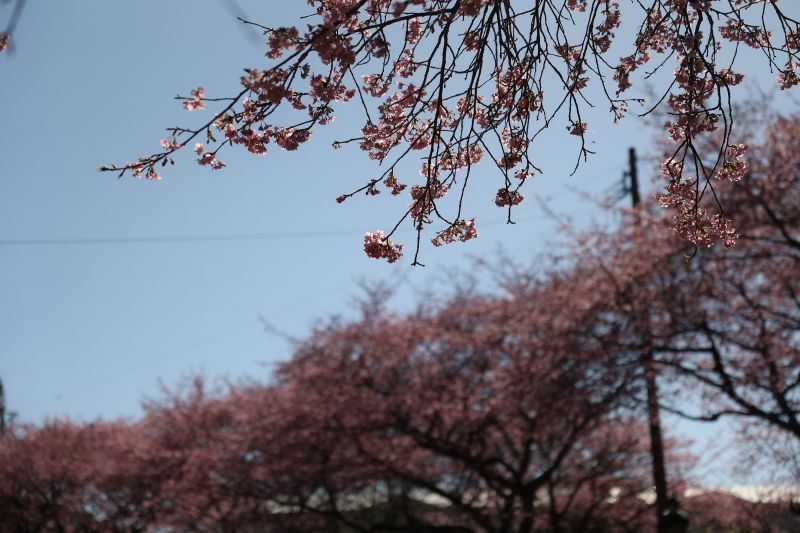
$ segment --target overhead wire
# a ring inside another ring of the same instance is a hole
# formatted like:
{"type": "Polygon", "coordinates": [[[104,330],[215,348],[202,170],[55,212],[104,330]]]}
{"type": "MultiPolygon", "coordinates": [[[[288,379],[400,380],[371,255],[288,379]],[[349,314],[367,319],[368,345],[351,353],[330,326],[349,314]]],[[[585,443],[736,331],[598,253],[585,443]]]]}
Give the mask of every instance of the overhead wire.
{"type": "MultiPolygon", "coordinates": [[[[0,239],[0,246],[20,246],[76,245],[131,244],[193,242],[210,242],[310,238],[342,236],[353,236],[362,230],[346,230],[260,233],[247,233],[208,235],[178,235],[156,236],[114,237],[39,238],[17,239],[0,239]]],[[[155,365],[181,354],[187,353],[237,333],[253,323],[248,321],[175,349],[164,352],[130,367],[123,371],[93,379],[86,383],[55,394],[48,402],[58,401],[67,396],[84,391],[100,384],[114,381],[137,370],[155,365]]],[[[507,223],[506,218],[490,220],[481,226],[496,226],[507,223]]],[[[290,302],[281,307],[281,312],[307,301],[306,300],[290,302]]],[[[542,218],[541,216],[526,216],[515,220],[521,222],[542,218]]],[[[315,300],[329,293],[325,292],[314,296],[309,300],[315,300]]],[[[405,232],[416,231],[412,228],[401,230],[405,232]]]]}
{"type": "MultiPolygon", "coordinates": [[[[116,237],[74,237],[60,238],[56,237],[34,238],[0,239],[0,246],[38,246],[61,245],[131,244],[192,242],[210,242],[291,239],[303,239],[329,237],[352,236],[359,234],[363,230],[355,229],[347,230],[330,230],[294,232],[251,233],[180,235],[116,237]]],[[[486,222],[483,226],[493,226],[506,223],[506,218],[486,222]]],[[[517,221],[525,221],[538,217],[526,217],[517,221]]],[[[406,228],[403,232],[414,231],[406,228]]]]}

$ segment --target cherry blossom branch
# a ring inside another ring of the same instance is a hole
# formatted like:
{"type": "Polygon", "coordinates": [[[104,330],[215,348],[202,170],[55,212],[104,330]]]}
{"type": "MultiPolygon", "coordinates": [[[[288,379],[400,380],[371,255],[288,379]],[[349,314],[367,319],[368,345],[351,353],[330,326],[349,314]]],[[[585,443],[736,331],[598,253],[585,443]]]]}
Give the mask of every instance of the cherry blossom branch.
{"type": "MultiPolygon", "coordinates": [[[[9,48],[11,38],[15,30],[22,13],[25,4],[25,0],[14,0],[14,7],[7,23],[2,32],[0,32],[0,54],[9,48]]],[[[7,3],[11,0],[5,0],[4,4],[7,3]]]]}
{"type": "Polygon", "coordinates": [[[360,194],[374,196],[385,190],[396,196],[407,194],[410,200],[391,231],[365,235],[366,255],[394,262],[401,257],[404,245],[390,241],[400,224],[409,221],[416,231],[413,264],[419,264],[423,234],[437,222],[445,225],[430,239],[435,246],[477,237],[476,220],[464,218],[464,198],[472,168],[487,156],[502,179],[493,203],[506,210],[509,224],[513,207],[524,201],[521,189],[538,170],[532,155],[537,137],[559,119],[578,142],[574,172],[591,156],[585,107],[594,105],[588,88],[594,79],[616,122],[625,116],[630,103],[646,103],[640,98],[625,96],[638,70],[647,79],[674,60],[676,73],[643,116],[665,101],[670,119],[664,128],[675,145],[674,154],[663,163],[666,190],[660,197],[661,204],[674,210],[673,229],[698,248],[719,242],[732,247],[738,235],[714,183],[739,180],[745,174],[744,145],[733,143],[732,90],[744,77],[733,70],[739,45],[761,50],[770,69],[778,70],[778,85],[785,90],[800,83],[795,71],[800,64],[800,24],[772,2],[720,0],[657,0],[621,5],[611,0],[536,0],[522,9],[510,0],[312,0],[314,23],[302,31],[296,27],[276,28],[249,22],[263,31],[267,39],[267,69],[247,69],[240,81],[243,88],[234,98],[207,98],[199,87],[190,98],[180,97],[186,110],[202,110],[206,103],[225,103],[212,118],[197,128],[171,128],[161,143],[164,150],[128,164],[105,166],[101,170],[159,179],[156,167],[174,163],[171,155],[194,142],[204,132],[213,149],[194,143],[198,163],[218,170],[226,166],[216,157],[221,148],[239,145],[260,156],[271,142],[285,150],[296,150],[311,137],[313,130],[334,121],[334,106],[356,98],[366,120],[359,134],[334,143],[334,148],[355,143],[380,165],[391,160],[381,175],[336,198],[340,203],[360,194]],[[623,19],[638,25],[632,53],[617,60],[609,55],[623,19]],[[404,161],[421,151],[420,183],[408,182],[404,161]],[[716,157],[704,159],[710,152],[697,147],[700,138],[710,136],[717,140],[716,157]],[[722,67],[721,51],[731,49],[731,59],[722,67]],[[304,111],[308,118],[292,121],[286,117],[304,111]],[[715,200],[711,208],[703,200],[707,193],[715,200]],[[545,97],[544,88],[557,87],[545,97]],[[225,139],[217,142],[215,131],[225,139]]]}

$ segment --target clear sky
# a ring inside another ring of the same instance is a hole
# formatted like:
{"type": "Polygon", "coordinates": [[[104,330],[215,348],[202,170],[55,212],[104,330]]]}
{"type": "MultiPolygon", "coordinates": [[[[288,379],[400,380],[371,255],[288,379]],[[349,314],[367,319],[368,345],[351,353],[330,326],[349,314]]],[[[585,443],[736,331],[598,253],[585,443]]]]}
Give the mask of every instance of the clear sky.
{"type": "MultiPolygon", "coordinates": [[[[135,1],[28,2],[14,37],[15,49],[0,56],[0,241],[26,239],[118,238],[276,234],[275,238],[186,242],[54,245],[0,245],[0,374],[6,387],[8,407],[26,421],[40,421],[49,416],[66,415],[80,420],[137,415],[142,396],[156,394],[158,378],[171,385],[195,370],[214,376],[267,376],[270,364],[289,357],[287,342],[264,332],[258,316],[294,335],[303,335],[315,320],[346,311],[359,279],[406,279],[397,305],[411,302],[413,289],[439,283],[446,269],[467,266],[469,256],[491,257],[501,244],[518,260],[534,259],[556,235],[555,225],[532,200],[516,211],[517,226],[502,225],[503,212],[491,204],[498,177],[488,166],[478,169],[476,186],[467,199],[469,212],[477,216],[481,237],[468,243],[422,250],[425,268],[412,268],[408,259],[394,265],[369,259],[362,252],[363,232],[392,226],[404,202],[382,197],[336,204],[334,198],[361,185],[376,170],[371,161],[355,148],[331,151],[333,138],[347,137],[360,122],[344,108],[333,126],[321,131],[299,152],[289,153],[274,149],[261,159],[235,149],[222,156],[229,168],[215,174],[184,157],[158,183],[116,178],[95,170],[102,164],[123,162],[158,149],[164,126],[191,125],[198,117],[187,114],[172,97],[202,84],[210,98],[236,92],[241,68],[265,66],[261,38],[237,22],[230,0],[143,0],[135,1]]],[[[539,195],[556,211],[589,222],[594,212],[569,189],[598,194],[619,184],[630,144],[645,154],[654,133],[636,118],[614,127],[605,113],[589,124],[598,154],[570,178],[577,146],[562,128],[533,148],[535,159],[546,172],[527,187],[527,196],[539,195]]],[[[309,9],[304,1],[237,1],[250,19],[276,26],[291,23],[309,9]]],[[[10,14],[10,5],[0,9],[0,23],[10,14]]],[[[413,233],[398,234],[410,246],[413,233]]]]}

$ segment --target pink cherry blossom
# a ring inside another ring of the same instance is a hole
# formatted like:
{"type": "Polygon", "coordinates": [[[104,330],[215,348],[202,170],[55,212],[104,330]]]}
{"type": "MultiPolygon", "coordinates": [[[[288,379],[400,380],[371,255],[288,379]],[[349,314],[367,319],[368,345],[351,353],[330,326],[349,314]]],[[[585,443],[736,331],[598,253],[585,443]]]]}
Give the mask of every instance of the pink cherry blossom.
{"type": "Polygon", "coordinates": [[[367,232],[364,238],[364,250],[367,256],[376,259],[386,259],[389,263],[393,263],[402,257],[403,245],[392,242],[387,238],[381,230],[371,233],[367,232]]]}
{"type": "Polygon", "coordinates": [[[203,110],[205,109],[205,105],[203,101],[204,95],[204,91],[202,87],[199,87],[191,91],[192,98],[183,102],[183,107],[188,111],[203,110]]]}

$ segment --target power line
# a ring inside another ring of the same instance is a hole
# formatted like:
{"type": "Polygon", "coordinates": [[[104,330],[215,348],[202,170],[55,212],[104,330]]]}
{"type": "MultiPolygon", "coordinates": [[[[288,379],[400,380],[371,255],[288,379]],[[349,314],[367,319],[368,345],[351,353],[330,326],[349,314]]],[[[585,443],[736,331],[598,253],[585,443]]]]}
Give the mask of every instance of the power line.
{"type": "MultiPolygon", "coordinates": [[[[0,246],[37,246],[60,245],[101,245],[162,243],[201,242],[248,241],[261,240],[300,239],[328,237],[354,236],[362,233],[363,229],[352,229],[348,230],[340,230],[293,232],[254,233],[221,234],[217,235],[202,234],[198,235],[148,236],[118,237],[92,237],[56,238],[0,239],[0,246]]],[[[506,223],[506,218],[487,222],[481,226],[492,226],[506,223]]],[[[529,220],[533,217],[527,217],[518,221],[529,220]]],[[[410,229],[401,232],[415,231],[410,229]]]]}
{"type": "Polygon", "coordinates": [[[204,242],[227,241],[268,240],[276,239],[342,236],[350,236],[357,234],[359,230],[340,230],[336,231],[296,232],[254,233],[207,235],[144,236],[128,237],[94,237],[60,238],[0,239],[0,246],[61,245],[117,244],[163,243],[178,242],[204,242]]]}

